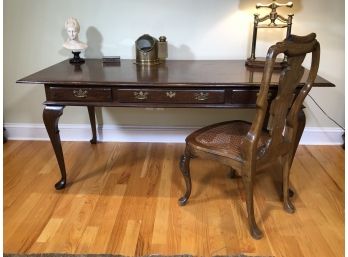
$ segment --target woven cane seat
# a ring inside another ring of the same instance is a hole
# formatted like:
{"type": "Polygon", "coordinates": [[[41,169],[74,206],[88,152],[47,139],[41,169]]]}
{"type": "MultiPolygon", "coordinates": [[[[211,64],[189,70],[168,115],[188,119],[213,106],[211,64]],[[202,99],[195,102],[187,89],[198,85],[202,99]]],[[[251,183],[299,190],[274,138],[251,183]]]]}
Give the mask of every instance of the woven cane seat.
{"type": "MultiPolygon", "coordinates": [[[[242,160],[240,148],[242,140],[246,135],[250,129],[251,123],[244,121],[230,121],[226,122],[210,125],[212,126],[205,127],[191,134],[186,140],[189,145],[194,145],[198,146],[200,150],[209,152],[213,152],[216,154],[224,156],[240,161],[242,160]]],[[[261,134],[258,144],[259,149],[263,148],[266,144],[268,139],[270,138],[268,133],[264,130],[261,134]]]]}

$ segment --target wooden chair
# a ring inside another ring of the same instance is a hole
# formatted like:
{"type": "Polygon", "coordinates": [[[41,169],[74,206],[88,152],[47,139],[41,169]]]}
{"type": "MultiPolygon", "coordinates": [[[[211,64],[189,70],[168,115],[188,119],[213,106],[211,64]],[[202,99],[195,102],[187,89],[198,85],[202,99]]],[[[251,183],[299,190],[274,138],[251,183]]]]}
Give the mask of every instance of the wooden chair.
{"type": "Polygon", "coordinates": [[[255,222],[253,202],[253,188],[254,176],[257,169],[261,169],[272,163],[281,163],[283,176],[282,188],[284,210],[292,214],[295,209],[289,198],[289,171],[296,146],[296,134],[298,127],[298,116],[305,98],[312,86],[318,72],[320,53],[320,46],[314,33],[303,37],[291,35],[285,40],[270,47],[267,54],[266,62],[259,92],[256,103],[256,113],[252,123],[244,121],[229,121],[211,125],[195,131],[186,138],[186,147],[180,163],[180,167],[186,183],[186,191],[184,196],[179,199],[179,205],[186,205],[191,192],[190,159],[195,157],[212,159],[229,166],[241,176],[245,185],[247,210],[249,229],[253,238],[258,239],[262,237],[262,233],[255,222]],[[287,55],[288,66],[281,71],[277,94],[268,107],[268,93],[275,60],[280,53],[287,55]],[[307,53],[312,53],[311,65],[307,81],[294,98],[295,92],[304,73],[302,63],[307,53]],[[269,115],[269,120],[265,122],[265,115],[269,115]],[[269,125],[264,129],[264,124],[269,125]]]}

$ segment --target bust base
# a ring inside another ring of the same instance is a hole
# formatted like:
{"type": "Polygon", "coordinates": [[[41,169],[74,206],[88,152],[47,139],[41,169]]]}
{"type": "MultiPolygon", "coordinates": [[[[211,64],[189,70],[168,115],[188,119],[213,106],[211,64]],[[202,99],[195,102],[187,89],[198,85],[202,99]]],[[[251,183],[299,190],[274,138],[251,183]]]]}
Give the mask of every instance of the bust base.
{"type": "Polygon", "coordinates": [[[72,51],[72,52],[74,56],[74,57],[69,60],[70,63],[73,64],[80,64],[85,62],[85,60],[79,56],[81,52],[76,52],[72,51]]]}

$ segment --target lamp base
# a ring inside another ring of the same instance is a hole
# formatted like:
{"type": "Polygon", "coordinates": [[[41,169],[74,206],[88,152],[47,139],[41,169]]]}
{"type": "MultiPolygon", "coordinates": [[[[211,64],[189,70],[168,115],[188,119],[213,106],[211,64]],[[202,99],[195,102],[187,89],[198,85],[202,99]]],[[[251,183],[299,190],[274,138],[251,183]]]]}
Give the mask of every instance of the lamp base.
{"type": "Polygon", "coordinates": [[[72,51],[72,52],[74,56],[74,57],[69,60],[70,63],[73,64],[80,64],[85,62],[85,60],[79,56],[81,52],[76,52],[72,51]]]}
{"type": "MultiPolygon", "coordinates": [[[[263,69],[265,65],[266,59],[267,58],[261,58],[257,57],[259,58],[248,58],[245,63],[246,66],[250,68],[256,68],[263,69]]],[[[287,67],[287,62],[282,59],[277,59],[274,64],[274,69],[282,69],[286,67],[287,67]]]]}

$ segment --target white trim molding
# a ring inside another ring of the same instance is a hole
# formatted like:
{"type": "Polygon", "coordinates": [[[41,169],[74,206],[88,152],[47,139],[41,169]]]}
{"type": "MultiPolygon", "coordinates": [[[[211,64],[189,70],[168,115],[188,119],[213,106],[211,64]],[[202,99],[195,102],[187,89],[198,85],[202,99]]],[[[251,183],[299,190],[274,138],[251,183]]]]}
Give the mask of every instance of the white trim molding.
{"type": "MultiPolygon", "coordinates": [[[[199,127],[174,127],[146,126],[135,126],[99,125],[97,129],[97,135],[98,141],[113,142],[151,142],[174,143],[184,143],[187,135],[199,127]]],[[[306,127],[301,139],[300,144],[307,145],[341,145],[343,142],[343,130],[335,127],[306,127]]],[[[49,140],[44,124],[5,123],[4,125],[9,140],[49,140]]],[[[60,124],[59,127],[61,139],[63,141],[87,141],[91,139],[91,128],[89,124],[60,124]]]]}

